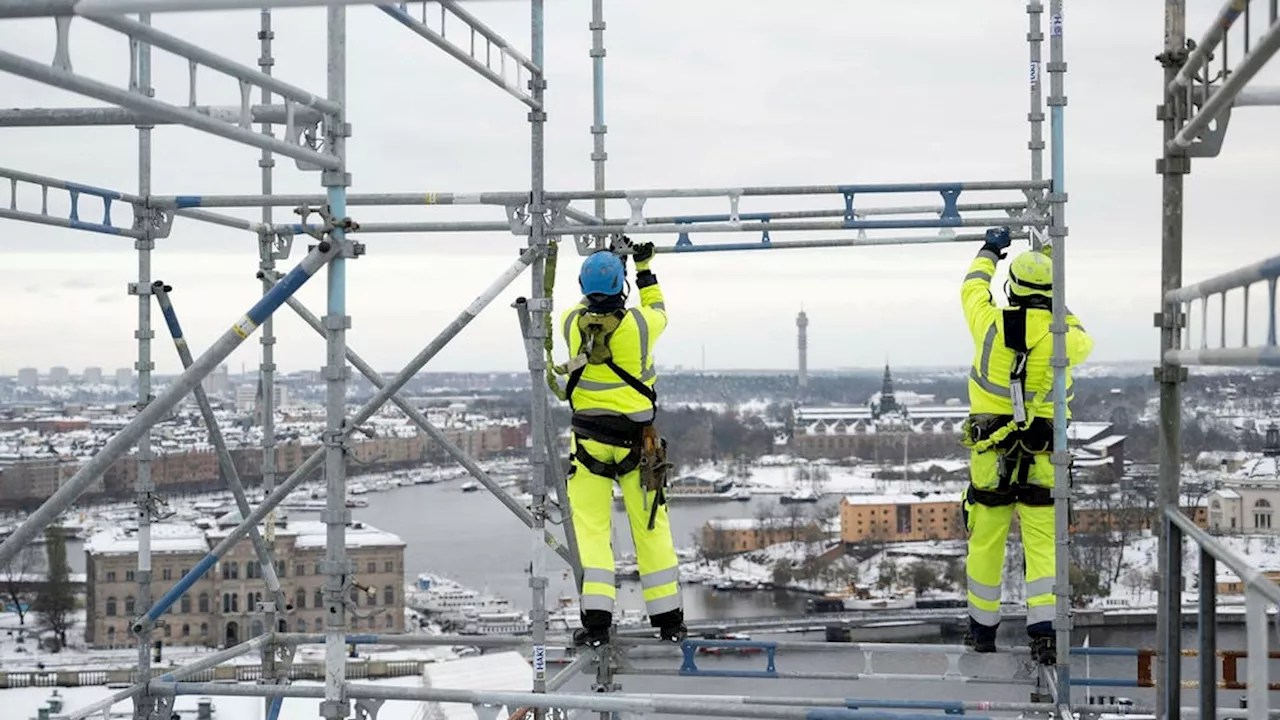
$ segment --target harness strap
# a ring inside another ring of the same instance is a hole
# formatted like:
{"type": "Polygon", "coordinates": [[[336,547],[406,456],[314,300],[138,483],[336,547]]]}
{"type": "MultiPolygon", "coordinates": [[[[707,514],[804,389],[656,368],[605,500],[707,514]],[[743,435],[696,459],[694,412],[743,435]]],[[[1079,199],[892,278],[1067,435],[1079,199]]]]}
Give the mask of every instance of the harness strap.
{"type": "Polygon", "coordinates": [[[595,475],[602,477],[613,479],[619,478],[633,471],[640,465],[641,453],[639,447],[633,447],[628,454],[622,461],[615,463],[605,463],[590,455],[580,443],[575,450],[574,458],[595,475]]]}
{"type": "Polygon", "coordinates": [[[1016,306],[1004,310],[1004,343],[1007,349],[1013,351],[1014,358],[1010,368],[1009,387],[1014,421],[1020,424],[1027,422],[1025,386],[1027,365],[1029,351],[1026,340],[1026,307],[1016,306]]]}

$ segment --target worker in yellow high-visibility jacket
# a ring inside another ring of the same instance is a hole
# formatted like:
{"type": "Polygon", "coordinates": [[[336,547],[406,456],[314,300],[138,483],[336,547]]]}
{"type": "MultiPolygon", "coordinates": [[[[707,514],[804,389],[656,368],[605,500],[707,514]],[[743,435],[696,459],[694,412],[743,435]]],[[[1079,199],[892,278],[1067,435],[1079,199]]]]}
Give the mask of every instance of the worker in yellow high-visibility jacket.
{"type": "Polygon", "coordinates": [[[578,278],[584,299],[562,316],[562,327],[571,357],[580,359],[565,387],[572,411],[572,473],[566,484],[583,573],[581,608],[583,628],[575,633],[575,644],[595,647],[608,641],[615,601],[615,561],[611,543],[613,481],[620,484],[636,552],[647,615],[663,639],[680,643],[687,635],[678,580],[678,563],[662,490],[643,487],[641,468],[644,439],[653,433],[656,405],[654,347],[668,323],[662,291],[650,267],[654,252],[652,243],[634,245],[624,236],[616,245],[633,250],[640,306],[627,309],[625,261],[612,251],[598,251],[585,259],[578,278]]]}
{"type": "MultiPolygon", "coordinates": [[[[1052,357],[1051,311],[1053,288],[1053,261],[1048,251],[1034,250],[1022,253],[1011,262],[1005,289],[1009,307],[999,308],[993,301],[990,287],[998,260],[1005,258],[1011,240],[1007,227],[986,232],[986,241],[963,280],[961,294],[964,313],[976,348],[968,386],[970,412],[963,441],[970,449],[970,486],[962,503],[968,534],[967,576],[970,623],[967,644],[977,652],[994,652],[1000,617],[1001,590],[1007,538],[1015,511],[1018,515],[1024,551],[1028,633],[1035,659],[1045,664],[1055,663],[1055,513],[1052,495],[1054,475],[1050,457],[1053,447],[1052,357]]],[[[1068,311],[1066,319],[1067,401],[1073,398],[1070,368],[1086,361],[1094,345],[1077,318],[1068,311]]]]}

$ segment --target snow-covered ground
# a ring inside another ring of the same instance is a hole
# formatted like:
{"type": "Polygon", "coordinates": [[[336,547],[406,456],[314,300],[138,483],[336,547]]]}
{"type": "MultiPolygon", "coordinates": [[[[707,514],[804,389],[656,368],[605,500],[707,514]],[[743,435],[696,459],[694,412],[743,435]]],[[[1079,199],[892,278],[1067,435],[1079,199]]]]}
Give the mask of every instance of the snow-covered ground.
{"type": "MultiPolygon", "coordinates": [[[[36,629],[35,619],[28,614],[25,627],[20,626],[16,613],[0,613],[0,671],[66,670],[113,669],[127,668],[137,664],[137,648],[105,649],[87,649],[84,640],[84,612],[80,611],[68,635],[69,646],[56,654],[40,649],[33,634],[36,629]],[[20,643],[20,635],[26,635],[20,643]]],[[[402,649],[390,647],[360,646],[359,656],[363,660],[393,661],[398,660],[441,660],[456,657],[448,647],[437,647],[402,649]]],[[[212,648],[165,645],[162,657],[164,666],[186,664],[218,651],[212,648]]],[[[299,646],[295,661],[305,663],[323,663],[322,646],[299,646]]],[[[261,662],[260,654],[253,653],[226,662],[231,665],[255,665],[261,662]]]]}
{"type": "MultiPolygon", "coordinates": [[[[967,481],[901,480],[902,466],[862,465],[845,466],[818,462],[807,463],[782,456],[770,456],[749,469],[750,475],[743,482],[752,492],[784,494],[810,484],[809,476],[817,475],[814,488],[822,494],[839,496],[854,494],[869,495],[926,492],[961,492],[967,481]],[[887,477],[876,478],[877,473],[887,477]]],[[[952,473],[967,467],[967,462],[953,460],[928,460],[909,465],[906,470],[912,474],[930,473],[934,467],[942,473],[952,473]]],[[[690,470],[688,474],[711,478],[724,474],[710,466],[699,466],[690,470]]]]}
{"type": "MultiPolygon", "coordinates": [[[[1153,608],[1157,602],[1156,583],[1159,572],[1157,562],[1158,540],[1151,532],[1145,531],[1136,537],[1125,539],[1118,579],[1113,565],[1109,570],[1115,580],[1110,586],[1109,607],[1153,608]]],[[[1215,538],[1223,545],[1239,555],[1262,573],[1280,573],[1280,536],[1268,535],[1236,536],[1223,535],[1215,538]]],[[[1183,604],[1196,603],[1199,580],[1198,549],[1188,540],[1183,547],[1183,604]]],[[[1219,584],[1239,582],[1239,578],[1220,562],[1217,576],[1213,581],[1219,584]]],[[[1243,597],[1223,594],[1218,597],[1219,604],[1236,605],[1243,603],[1243,597]]]]}

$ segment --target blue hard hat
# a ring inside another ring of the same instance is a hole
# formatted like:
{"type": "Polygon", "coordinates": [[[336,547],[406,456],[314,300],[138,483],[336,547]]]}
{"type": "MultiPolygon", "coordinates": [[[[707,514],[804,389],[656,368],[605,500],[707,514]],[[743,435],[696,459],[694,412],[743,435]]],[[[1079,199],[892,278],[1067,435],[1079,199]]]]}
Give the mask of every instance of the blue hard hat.
{"type": "Polygon", "coordinates": [[[587,258],[582,264],[579,277],[580,288],[585,295],[593,295],[597,294],[610,296],[620,294],[624,290],[625,271],[623,263],[614,253],[607,251],[598,251],[587,258]]]}

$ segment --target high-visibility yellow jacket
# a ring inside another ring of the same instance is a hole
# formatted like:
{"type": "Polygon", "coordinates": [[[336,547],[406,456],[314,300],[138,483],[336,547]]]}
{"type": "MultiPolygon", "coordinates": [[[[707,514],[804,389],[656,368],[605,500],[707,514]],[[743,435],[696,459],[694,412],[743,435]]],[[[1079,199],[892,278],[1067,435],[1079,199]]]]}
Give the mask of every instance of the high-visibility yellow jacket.
{"type": "MultiPolygon", "coordinates": [[[[990,286],[998,257],[984,248],[971,264],[962,284],[961,297],[964,312],[975,346],[968,387],[971,414],[1012,415],[1012,402],[1009,387],[1009,376],[1015,353],[1006,347],[1004,340],[1004,311],[993,303],[990,286]]],[[[1050,360],[1052,356],[1051,311],[1034,308],[1026,310],[1026,346],[1028,350],[1025,387],[1025,399],[1029,417],[1053,418],[1053,375],[1050,360]]],[[[1069,365],[1066,371],[1068,411],[1073,396],[1072,368],[1086,361],[1093,348],[1093,341],[1075,316],[1067,313],[1066,353],[1069,365]]]]}
{"type": "MultiPolygon", "coordinates": [[[[657,379],[653,349],[668,323],[663,294],[655,276],[646,270],[637,273],[636,283],[640,296],[640,306],[629,309],[613,334],[609,343],[614,363],[652,389],[657,379]]],[[[653,403],[625,382],[609,366],[587,364],[570,398],[575,414],[600,416],[605,415],[623,416],[636,422],[647,423],[654,419],[655,411],[653,403]]],[[[561,325],[571,358],[579,355],[582,339],[577,323],[578,318],[587,308],[585,298],[562,315],[561,325]]]]}

